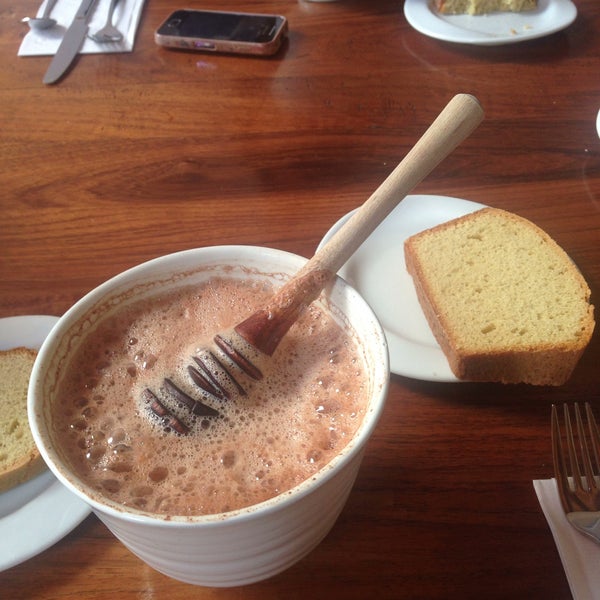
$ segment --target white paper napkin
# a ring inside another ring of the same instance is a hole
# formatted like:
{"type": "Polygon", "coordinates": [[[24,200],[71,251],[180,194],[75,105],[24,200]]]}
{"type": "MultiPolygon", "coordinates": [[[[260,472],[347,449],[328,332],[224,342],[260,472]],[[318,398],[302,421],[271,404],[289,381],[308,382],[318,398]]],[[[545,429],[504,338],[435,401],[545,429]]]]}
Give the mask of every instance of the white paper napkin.
{"type": "MultiPolygon", "coordinates": [[[[57,25],[51,28],[43,30],[30,30],[24,38],[18,51],[18,56],[54,55],[66,31],[77,13],[81,0],[58,0],[50,16],[57,21],[57,25]]],[[[145,0],[120,0],[116,7],[113,18],[113,23],[123,35],[123,39],[118,42],[111,42],[99,44],[86,37],[81,49],[80,53],[107,53],[132,52],[141,14],[145,0]]],[[[111,0],[98,0],[93,13],[89,21],[89,33],[93,33],[105,25],[111,0]]],[[[41,16],[46,3],[45,1],[38,10],[37,16],[41,16]]],[[[23,23],[23,27],[28,28],[27,24],[23,23]]]]}
{"type": "Polygon", "coordinates": [[[600,600],[600,546],[590,539],[576,530],[567,520],[560,501],[555,478],[547,480],[534,480],[533,484],[539,501],[553,535],[573,596],[574,600],[600,600]]]}

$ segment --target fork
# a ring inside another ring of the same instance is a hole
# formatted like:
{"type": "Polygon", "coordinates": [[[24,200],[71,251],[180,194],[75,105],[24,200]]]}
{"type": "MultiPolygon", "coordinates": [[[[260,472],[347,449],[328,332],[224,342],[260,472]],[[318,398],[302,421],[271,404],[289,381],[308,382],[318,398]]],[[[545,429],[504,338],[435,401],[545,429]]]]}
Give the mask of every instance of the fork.
{"type": "Polygon", "coordinates": [[[97,43],[101,43],[116,42],[122,39],[122,34],[112,23],[115,10],[119,0],[111,0],[105,25],[99,30],[88,36],[97,43]]]}
{"type": "Polygon", "coordinates": [[[600,475],[600,433],[589,403],[585,403],[587,425],[586,429],[579,404],[575,403],[574,408],[576,436],[571,421],[569,405],[563,405],[564,421],[564,435],[561,435],[558,412],[556,406],[552,404],[551,429],[554,469],[559,496],[568,521],[579,531],[600,543],[600,489],[599,485],[600,475]],[[566,453],[563,449],[563,440],[566,444],[566,453]]]}

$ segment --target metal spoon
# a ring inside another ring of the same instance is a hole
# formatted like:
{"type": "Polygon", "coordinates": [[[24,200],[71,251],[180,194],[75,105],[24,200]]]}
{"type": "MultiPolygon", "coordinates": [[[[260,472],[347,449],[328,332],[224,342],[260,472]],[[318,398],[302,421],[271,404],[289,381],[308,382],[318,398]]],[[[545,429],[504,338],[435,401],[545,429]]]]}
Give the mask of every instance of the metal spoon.
{"type": "Polygon", "coordinates": [[[117,28],[112,25],[112,21],[115,9],[119,1],[120,0],[111,0],[109,8],[107,20],[105,24],[101,29],[90,35],[88,37],[98,43],[104,43],[120,41],[123,37],[121,32],[117,28]]]}
{"type": "Polygon", "coordinates": [[[30,28],[38,30],[47,29],[56,25],[57,21],[49,16],[57,1],[58,0],[48,0],[44,9],[42,16],[33,18],[26,17],[21,20],[28,24],[30,28]]]}

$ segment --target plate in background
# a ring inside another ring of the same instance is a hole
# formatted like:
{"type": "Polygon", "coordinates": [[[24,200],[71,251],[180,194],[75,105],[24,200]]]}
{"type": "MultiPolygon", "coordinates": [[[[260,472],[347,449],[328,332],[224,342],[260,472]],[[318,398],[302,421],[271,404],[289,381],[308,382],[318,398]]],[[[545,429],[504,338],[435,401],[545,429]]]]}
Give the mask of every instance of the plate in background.
{"type": "Polygon", "coordinates": [[[438,13],[432,6],[432,0],[405,0],[404,13],[407,20],[412,27],[427,36],[449,42],[480,45],[499,45],[515,43],[546,36],[566,28],[574,21],[577,15],[577,9],[571,0],[538,0],[537,9],[518,13],[506,12],[498,12],[482,15],[446,15],[438,13]]]}

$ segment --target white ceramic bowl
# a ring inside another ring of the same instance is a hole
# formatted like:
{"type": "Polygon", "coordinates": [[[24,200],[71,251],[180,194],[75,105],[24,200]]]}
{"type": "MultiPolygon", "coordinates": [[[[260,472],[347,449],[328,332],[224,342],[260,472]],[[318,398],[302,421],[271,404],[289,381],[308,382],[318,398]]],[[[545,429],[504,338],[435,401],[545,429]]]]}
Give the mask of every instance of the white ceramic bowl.
{"type": "Polygon", "coordinates": [[[374,313],[356,291],[338,278],[328,294],[328,302],[335,304],[351,324],[366,351],[370,381],[370,403],[362,424],[354,438],[339,455],[313,477],[284,494],[251,507],[226,513],[205,516],[165,519],[164,515],[153,516],[115,504],[98,496],[67,469],[55,444],[48,423],[60,371],[68,361],[72,337],[87,323],[99,317],[98,307],[105,311],[119,302],[131,289],[142,290],[136,298],[143,297],[194,283],[218,273],[218,268],[209,272],[198,268],[222,265],[246,266],[265,274],[281,273],[294,274],[307,259],[282,251],[252,246],[214,246],[168,255],[137,266],[115,277],[92,291],[70,309],[58,322],[41,348],[31,376],[28,401],[29,418],[34,438],[50,468],[61,482],[90,505],[95,513],[124,545],[153,568],[176,579],[193,584],[218,587],[237,586],[268,578],[292,565],[313,549],[330,530],[343,507],[356,477],[366,443],[372,433],[384,405],[389,379],[388,353],[384,333],[374,313]]]}

